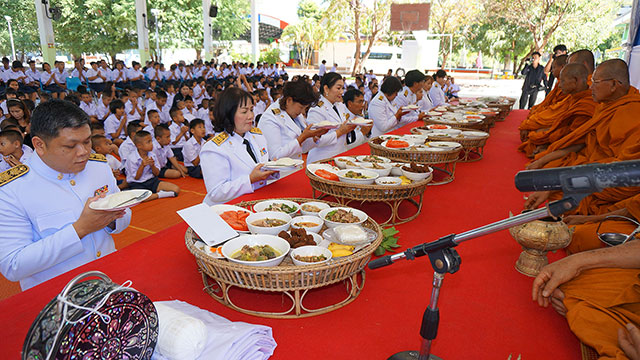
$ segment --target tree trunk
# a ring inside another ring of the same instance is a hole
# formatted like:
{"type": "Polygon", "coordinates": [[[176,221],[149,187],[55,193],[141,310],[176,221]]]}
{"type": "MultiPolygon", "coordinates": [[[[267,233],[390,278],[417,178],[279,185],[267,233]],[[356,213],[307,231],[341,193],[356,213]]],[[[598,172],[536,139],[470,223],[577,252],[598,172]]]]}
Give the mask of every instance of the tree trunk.
{"type": "Polygon", "coordinates": [[[361,59],[361,42],[359,30],[360,28],[360,0],[354,0],[355,6],[353,7],[354,17],[354,36],[356,43],[356,47],[354,57],[354,62],[351,74],[351,76],[355,76],[356,71],[360,65],[361,59]]]}
{"type": "MultiPolygon", "coordinates": [[[[368,42],[366,51],[363,57],[360,65],[362,65],[364,62],[368,57],[370,55],[373,44],[375,41],[375,34],[374,34],[369,38],[369,42],[368,42]]],[[[362,66],[358,67],[358,72],[360,72],[362,66]]]]}
{"type": "Polygon", "coordinates": [[[442,69],[444,70],[446,66],[445,66],[447,62],[447,60],[450,54],[447,52],[448,53],[443,53],[443,57],[442,61],[441,68],[442,69]]]}
{"type": "Polygon", "coordinates": [[[116,60],[117,62],[116,56],[117,55],[113,54],[111,56],[111,65],[114,66],[115,66],[116,60]]]}
{"type": "Polygon", "coordinates": [[[196,61],[201,60],[201,55],[202,49],[200,48],[195,48],[196,54],[196,61]]]}

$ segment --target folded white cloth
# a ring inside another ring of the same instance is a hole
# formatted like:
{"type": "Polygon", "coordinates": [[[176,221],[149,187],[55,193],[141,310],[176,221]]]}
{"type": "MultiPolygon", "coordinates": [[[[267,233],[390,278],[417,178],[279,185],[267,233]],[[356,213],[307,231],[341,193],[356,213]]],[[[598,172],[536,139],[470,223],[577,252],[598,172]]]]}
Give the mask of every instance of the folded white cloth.
{"type": "MultiPolygon", "coordinates": [[[[168,307],[181,312],[188,316],[201,320],[207,327],[207,340],[203,351],[197,359],[202,360],[264,360],[269,358],[273,353],[277,345],[272,335],[272,329],[266,326],[250,324],[242,322],[232,322],[222,317],[184,302],[175,300],[176,301],[167,301],[153,302],[164,307],[168,307]]],[[[156,350],[151,360],[174,360],[163,356],[156,350]]],[[[159,317],[159,322],[162,322],[162,317],[159,317]]]]}

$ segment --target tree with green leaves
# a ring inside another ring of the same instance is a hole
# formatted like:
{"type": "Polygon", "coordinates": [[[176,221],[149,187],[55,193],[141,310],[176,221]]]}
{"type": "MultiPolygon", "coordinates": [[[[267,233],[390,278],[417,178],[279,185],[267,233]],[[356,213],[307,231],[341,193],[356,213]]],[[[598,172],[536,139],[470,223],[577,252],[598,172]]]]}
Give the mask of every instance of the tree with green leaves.
{"type": "MultiPolygon", "coordinates": [[[[12,16],[12,26],[15,48],[17,57],[22,60],[26,60],[24,57],[25,53],[40,53],[40,46],[38,29],[34,3],[31,1],[5,1],[2,7],[3,15],[12,16]]],[[[4,18],[0,18],[3,24],[0,27],[0,53],[5,54],[11,54],[11,48],[10,37],[7,23],[4,18]]]]}
{"type": "Polygon", "coordinates": [[[306,1],[304,0],[299,3],[298,14],[303,17],[298,23],[287,26],[284,30],[282,36],[284,40],[294,44],[298,52],[301,66],[309,66],[313,57],[313,53],[323,47],[326,42],[335,39],[338,34],[338,30],[337,23],[333,22],[327,17],[328,11],[321,12],[313,1],[306,1]]]}
{"type": "Polygon", "coordinates": [[[368,57],[374,44],[382,38],[389,26],[390,18],[390,14],[391,0],[372,0],[369,7],[364,0],[331,0],[328,8],[325,12],[325,17],[330,20],[329,22],[345,30],[354,39],[355,43],[354,62],[351,73],[352,76],[361,71],[363,63],[368,57]],[[366,49],[363,54],[362,50],[363,46],[363,40],[366,41],[365,45],[366,49]]]}

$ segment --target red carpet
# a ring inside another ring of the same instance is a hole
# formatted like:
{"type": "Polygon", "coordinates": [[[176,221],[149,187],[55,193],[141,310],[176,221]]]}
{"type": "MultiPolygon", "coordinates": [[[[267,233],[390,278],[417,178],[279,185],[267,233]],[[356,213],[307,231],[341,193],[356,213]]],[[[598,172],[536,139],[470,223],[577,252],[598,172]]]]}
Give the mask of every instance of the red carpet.
{"type": "MultiPolygon", "coordinates": [[[[367,270],[367,280],[363,291],[354,302],[338,310],[315,317],[293,320],[264,319],[241,314],[222,306],[202,291],[202,283],[192,256],[184,247],[184,224],[178,224],[81,268],[0,302],[0,335],[3,358],[18,358],[22,343],[31,323],[39,311],[74,275],[92,269],[103,271],[119,284],[130,278],[134,287],[155,300],[179,299],[209,310],[234,321],[243,321],[271,326],[278,345],[273,359],[385,359],[395,352],[418,348],[420,321],[431,291],[432,271],[426,256],[411,262],[406,261],[375,271],[367,270]]],[[[507,231],[462,243],[457,249],[463,259],[460,271],[445,278],[440,300],[441,321],[438,336],[432,348],[433,353],[445,359],[507,359],[511,353],[516,360],[520,353],[523,359],[580,359],[579,344],[562,318],[550,309],[542,309],[530,300],[532,279],[518,273],[513,267],[521,249],[507,231]]],[[[519,142],[517,127],[525,112],[513,111],[506,122],[496,124],[485,150],[485,158],[479,162],[458,164],[455,181],[451,184],[427,187],[422,214],[412,222],[398,226],[402,248],[433,240],[448,233],[458,233],[507,217],[509,211],[520,212],[524,196],[513,186],[513,178],[527,160],[515,150],[519,142]]],[[[311,189],[303,172],[298,173],[239,200],[279,197],[311,197],[311,189]]],[[[252,294],[239,294],[246,301],[257,298],[274,306],[284,300],[270,296],[263,300],[252,294]]],[[[337,289],[326,289],[321,296],[334,297],[337,289]]],[[[369,153],[366,145],[351,152],[360,154],[369,153]]]]}

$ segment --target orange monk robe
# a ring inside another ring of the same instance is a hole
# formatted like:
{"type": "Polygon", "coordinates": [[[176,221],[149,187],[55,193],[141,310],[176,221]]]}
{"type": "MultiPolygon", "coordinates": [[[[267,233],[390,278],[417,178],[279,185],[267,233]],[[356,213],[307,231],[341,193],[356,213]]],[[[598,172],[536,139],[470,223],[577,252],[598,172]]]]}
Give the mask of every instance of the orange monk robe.
{"type": "Polygon", "coordinates": [[[530,110],[528,116],[529,117],[535,114],[540,111],[544,110],[550,106],[564,99],[568,95],[563,93],[562,93],[556,81],[556,84],[552,90],[545,97],[541,103],[533,106],[530,110]]]}
{"type": "Polygon", "coordinates": [[[547,163],[543,168],[549,168],[579,165],[596,162],[606,163],[614,161],[640,159],[640,149],[637,145],[640,139],[640,94],[636,88],[631,87],[628,93],[615,101],[598,104],[592,118],[567,135],[551,144],[547,150],[536,155],[536,159],[554,151],[562,149],[575,144],[586,144],[581,151],[571,153],[564,157],[547,163]]]}
{"type": "MultiPolygon", "coordinates": [[[[539,131],[531,131],[528,136],[528,140],[521,144],[517,150],[522,151],[528,156],[532,156],[536,148],[541,145],[549,144],[561,138],[579,127],[593,116],[597,104],[592,98],[590,88],[579,93],[570,95],[563,100],[545,110],[539,112],[534,116],[541,127],[539,131]],[[542,131],[543,127],[548,129],[542,131]]],[[[531,128],[525,130],[533,130],[533,122],[530,122],[531,128]]]]}
{"type": "Polygon", "coordinates": [[[618,344],[617,330],[624,327],[628,322],[640,326],[640,292],[638,292],[640,269],[632,269],[600,268],[585,271],[580,275],[572,280],[560,286],[565,295],[564,304],[567,309],[566,318],[571,329],[578,338],[585,344],[595,349],[601,359],[628,359],[618,344]]]}
{"type": "MultiPolygon", "coordinates": [[[[565,250],[571,254],[607,246],[597,238],[597,233],[600,221],[595,222],[591,222],[573,226],[574,231],[571,242],[565,250]]],[[[634,196],[618,202],[603,209],[600,213],[606,213],[624,208],[630,213],[630,217],[637,221],[640,220],[640,193],[634,196]]],[[[616,233],[629,234],[637,227],[634,223],[622,219],[618,220],[614,218],[602,222],[599,233],[616,233]]],[[[587,212],[586,206],[581,203],[576,213],[583,215],[594,215],[587,212]]]]}

